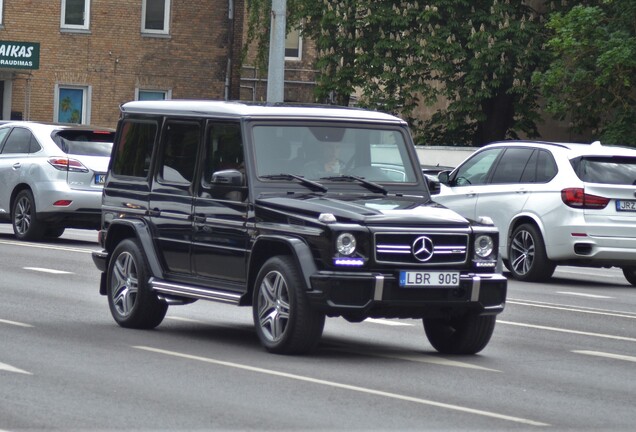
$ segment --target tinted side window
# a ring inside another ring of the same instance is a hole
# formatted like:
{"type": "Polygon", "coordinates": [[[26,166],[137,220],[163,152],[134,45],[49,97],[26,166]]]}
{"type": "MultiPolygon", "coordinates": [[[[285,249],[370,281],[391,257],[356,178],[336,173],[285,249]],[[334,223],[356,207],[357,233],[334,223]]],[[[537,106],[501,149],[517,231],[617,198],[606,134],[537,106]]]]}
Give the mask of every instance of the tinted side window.
{"type": "Polygon", "coordinates": [[[537,163],[539,151],[538,150],[534,150],[522,174],[520,179],[520,183],[535,183],[537,178],[537,163]]]}
{"type": "Polygon", "coordinates": [[[3,128],[5,129],[0,129],[0,153],[2,153],[3,146],[2,143],[8,134],[8,133],[10,130],[10,128],[3,128]]]}
{"type": "Polygon", "coordinates": [[[535,149],[524,170],[520,180],[521,183],[547,183],[557,174],[557,167],[552,154],[548,151],[540,149],[535,149]]]}
{"type": "Polygon", "coordinates": [[[228,169],[233,169],[244,170],[244,164],[243,143],[239,124],[225,123],[210,123],[208,129],[206,136],[206,159],[203,179],[206,184],[212,183],[212,175],[214,172],[228,169]]]}
{"type": "Polygon", "coordinates": [[[518,183],[533,152],[533,149],[525,148],[508,148],[502,156],[494,172],[490,183],[495,184],[518,183]]]}
{"type": "Polygon", "coordinates": [[[30,142],[29,153],[35,153],[41,150],[42,148],[40,144],[38,142],[32,134],[30,142]]]}
{"type": "Polygon", "coordinates": [[[194,176],[196,157],[201,134],[201,125],[197,122],[184,122],[170,121],[166,127],[164,135],[164,144],[160,162],[158,175],[160,181],[171,183],[176,183],[187,184],[192,182],[194,176]]]}
{"type": "Polygon", "coordinates": [[[29,149],[32,136],[30,131],[22,128],[14,128],[7,139],[4,146],[2,153],[5,154],[23,154],[29,153],[29,149]]]}
{"type": "Polygon", "coordinates": [[[153,122],[129,120],[124,120],[120,125],[120,132],[116,146],[112,168],[113,174],[122,176],[147,177],[149,172],[152,151],[157,131],[157,124],[153,122]]]}
{"type": "Polygon", "coordinates": [[[557,173],[557,166],[552,154],[549,152],[541,149],[538,153],[536,181],[536,183],[547,183],[555,177],[557,173]]]}
{"type": "Polygon", "coordinates": [[[484,184],[487,176],[493,164],[503,149],[499,148],[486,150],[476,154],[459,167],[456,172],[452,181],[452,186],[463,186],[484,184]]]}

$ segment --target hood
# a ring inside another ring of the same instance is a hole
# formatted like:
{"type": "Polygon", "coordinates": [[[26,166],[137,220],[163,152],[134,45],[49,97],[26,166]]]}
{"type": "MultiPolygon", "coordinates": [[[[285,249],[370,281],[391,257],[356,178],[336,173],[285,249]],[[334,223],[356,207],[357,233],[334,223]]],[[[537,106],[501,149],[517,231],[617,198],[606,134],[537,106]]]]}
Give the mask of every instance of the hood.
{"type": "Polygon", "coordinates": [[[367,196],[327,195],[323,196],[311,195],[303,196],[282,196],[262,197],[256,200],[257,208],[272,210],[305,217],[316,218],[322,213],[332,213],[340,223],[358,223],[368,225],[436,225],[465,227],[469,224],[467,220],[453,211],[431,201],[427,201],[421,197],[387,196],[367,196]]]}

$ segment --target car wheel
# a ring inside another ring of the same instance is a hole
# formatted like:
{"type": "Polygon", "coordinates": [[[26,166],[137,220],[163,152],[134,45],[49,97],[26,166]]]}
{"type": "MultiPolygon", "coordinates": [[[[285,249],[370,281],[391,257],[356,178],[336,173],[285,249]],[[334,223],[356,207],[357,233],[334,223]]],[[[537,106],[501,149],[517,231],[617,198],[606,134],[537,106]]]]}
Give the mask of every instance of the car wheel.
{"type": "Polygon", "coordinates": [[[483,316],[479,315],[468,314],[459,317],[455,317],[448,319],[424,319],[423,323],[426,335],[429,341],[434,348],[441,353],[446,354],[474,354],[479,352],[485,348],[489,341],[493,333],[496,321],[496,315],[487,315],[483,316]]]}
{"type": "Polygon", "coordinates": [[[21,240],[40,240],[44,234],[44,227],[42,223],[37,220],[35,201],[31,190],[24,190],[19,192],[13,204],[12,215],[13,230],[16,237],[21,240]]]}
{"type": "Polygon", "coordinates": [[[522,224],[514,230],[510,243],[508,247],[509,269],[513,277],[518,280],[535,282],[547,280],[553,275],[556,265],[547,258],[545,245],[541,235],[537,228],[531,224],[522,224]]]}
{"type": "Polygon", "coordinates": [[[623,267],[622,269],[624,276],[629,283],[634,286],[636,286],[636,267],[623,267]]]}
{"type": "Polygon", "coordinates": [[[253,318],[257,334],[261,343],[269,352],[283,354],[301,354],[309,352],[315,348],[319,341],[324,327],[325,314],[312,310],[305,295],[304,283],[297,268],[292,259],[286,256],[272,257],[263,265],[257,277],[253,297],[253,318]]]}
{"type": "Polygon", "coordinates": [[[109,263],[107,277],[107,295],[111,313],[116,322],[123,327],[141,329],[150,329],[159,325],[165,316],[168,307],[167,303],[160,301],[150,289],[148,283],[148,266],[144,256],[137,242],[131,239],[125,239],[115,248],[109,263]]]}

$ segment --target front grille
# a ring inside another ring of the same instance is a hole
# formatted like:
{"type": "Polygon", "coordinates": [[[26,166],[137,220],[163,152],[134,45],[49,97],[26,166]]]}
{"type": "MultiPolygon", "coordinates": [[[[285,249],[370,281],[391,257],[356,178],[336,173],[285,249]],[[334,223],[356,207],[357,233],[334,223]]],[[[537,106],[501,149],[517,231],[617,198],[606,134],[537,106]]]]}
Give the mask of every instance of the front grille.
{"type": "Polygon", "coordinates": [[[467,262],[468,240],[468,234],[459,233],[417,232],[419,233],[375,233],[375,260],[379,263],[431,266],[443,264],[461,264],[467,262]],[[425,248],[432,250],[432,256],[428,257],[426,251],[417,258],[414,252],[414,243],[418,249],[422,249],[423,244],[430,245],[425,248]]]}

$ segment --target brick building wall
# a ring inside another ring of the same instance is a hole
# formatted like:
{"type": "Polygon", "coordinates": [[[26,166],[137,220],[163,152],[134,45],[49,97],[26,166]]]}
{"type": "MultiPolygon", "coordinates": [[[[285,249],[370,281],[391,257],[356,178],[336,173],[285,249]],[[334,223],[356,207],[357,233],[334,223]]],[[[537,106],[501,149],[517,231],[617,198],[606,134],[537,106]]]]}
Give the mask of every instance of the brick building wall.
{"type": "Polygon", "coordinates": [[[69,86],[90,86],[90,124],[113,127],[119,117],[119,104],[135,99],[135,89],[169,90],[173,99],[235,99],[239,97],[241,55],[244,0],[170,0],[169,34],[149,36],[141,32],[142,0],[91,0],[90,5],[90,28],[86,31],[70,31],[61,29],[61,1],[4,0],[3,21],[0,30],[0,41],[26,41],[40,43],[39,70],[23,70],[0,67],[0,79],[5,81],[3,119],[7,119],[8,103],[14,118],[38,121],[54,121],[56,85],[69,86]],[[234,21],[228,20],[229,5],[234,5],[234,21]],[[228,58],[233,58],[231,76],[227,78],[228,58]]]}

